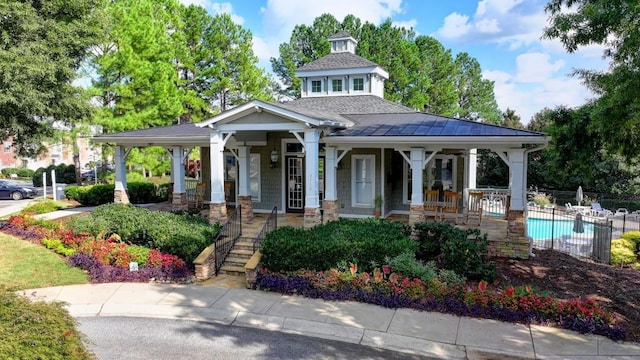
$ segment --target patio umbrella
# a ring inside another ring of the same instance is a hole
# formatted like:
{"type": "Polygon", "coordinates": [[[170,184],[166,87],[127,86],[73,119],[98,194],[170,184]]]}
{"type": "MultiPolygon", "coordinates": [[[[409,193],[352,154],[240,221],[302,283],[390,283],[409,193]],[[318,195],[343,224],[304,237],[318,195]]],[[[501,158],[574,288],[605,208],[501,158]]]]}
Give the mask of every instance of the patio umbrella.
{"type": "Polygon", "coordinates": [[[578,233],[584,233],[584,227],[583,223],[582,214],[581,213],[577,213],[574,221],[573,232],[578,233]]]}
{"type": "Polygon", "coordinates": [[[579,186],[576,193],[576,201],[578,202],[578,206],[582,205],[581,204],[581,201],[583,201],[583,193],[582,188],[583,187],[579,186]]]}

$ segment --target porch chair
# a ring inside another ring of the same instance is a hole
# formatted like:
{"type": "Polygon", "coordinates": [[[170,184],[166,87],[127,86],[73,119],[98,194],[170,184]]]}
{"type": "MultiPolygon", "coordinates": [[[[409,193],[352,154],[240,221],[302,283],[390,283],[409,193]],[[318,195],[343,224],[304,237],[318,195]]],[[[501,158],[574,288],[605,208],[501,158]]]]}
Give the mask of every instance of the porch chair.
{"type": "Polygon", "coordinates": [[[455,191],[444,191],[444,200],[442,208],[441,206],[440,219],[442,222],[447,214],[451,214],[454,218],[454,222],[457,226],[458,210],[458,200],[459,192],[455,191]]]}
{"type": "Polygon", "coordinates": [[[483,209],[482,204],[482,200],[484,195],[483,192],[475,191],[468,192],[469,193],[465,224],[469,224],[469,215],[473,215],[478,217],[479,221],[478,225],[480,226],[482,222],[483,209]]]}
{"type": "Polygon", "coordinates": [[[205,188],[205,184],[201,182],[196,183],[195,194],[195,208],[199,208],[203,207],[204,203],[205,188]]]}
{"type": "Polygon", "coordinates": [[[439,190],[425,190],[425,196],[424,209],[426,217],[433,217],[437,221],[438,213],[438,206],[439,190]]]}

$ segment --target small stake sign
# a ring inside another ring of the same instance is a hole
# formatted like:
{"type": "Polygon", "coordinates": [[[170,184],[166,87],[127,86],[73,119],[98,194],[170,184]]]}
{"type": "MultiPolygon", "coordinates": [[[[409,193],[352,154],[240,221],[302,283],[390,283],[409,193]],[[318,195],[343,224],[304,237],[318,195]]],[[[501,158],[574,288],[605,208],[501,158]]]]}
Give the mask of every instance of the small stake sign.
{"type": "Polygon", "coordinates": [[[138,263],[136,262],[130,262],[129,265],[129,271],[132,272],[137,272],[138,270],[138,263]]]}

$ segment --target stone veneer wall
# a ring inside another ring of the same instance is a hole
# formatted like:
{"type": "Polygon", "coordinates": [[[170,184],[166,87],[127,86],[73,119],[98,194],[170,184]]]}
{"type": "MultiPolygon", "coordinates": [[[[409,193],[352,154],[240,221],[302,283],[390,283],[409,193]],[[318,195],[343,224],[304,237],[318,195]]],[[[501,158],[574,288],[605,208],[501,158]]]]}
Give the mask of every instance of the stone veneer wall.
{"type": "Polygon", "coordinates": [[[339,219],[339,205],[338,200],[323,200],[323,222],[325,222],[334,221],[339,219]]]}
{"type": "Polygon", "coordinates": [[[196,280],[201,281],[206,280],[210,278],[215,275],[215,245],[213,244],[204,249],[199,255],[193,262],[195,267],[195,274],[196,280]]]}
{"type": "Polygon", "coordinates": [[[322,220],[320,209],[321,208],[305,208],[304,213],[304,228],[306,229],[311,228],[317,225],[321,224],[322,220]]]}
{"type": "Polygon", "coordinates": [[[209,204],[209,222],[213,224],[219,222],[221,225],[226,223],[228,218],[227,219],[227,214],[226,203],[219,204],[209,204]]]}
{"type": "Polygon", "coordinates": [[[130,203],[127,191],[125,190],[114,190],[114,203],[128,204],[130,203]]]}
{"type": "Polygon", "coordinates": [[[188,201],[187,194],[185,193],[175,193],[175,191],[172,195],[172,210],[175,211],[183,211],[188,209],[188,201]]]}
{"type": "Polygon", "coordinates": [[[507,216],[508,216],[507,225],[507,238],[503,240],[490,240],[488,250],[488,255],[493,256],[514,258],[527,259],[529,258],[530,248],[530,242],[525,232],[525,219],[523,210],[509,210],[507,216]]]}
{"type": "Polygon", "coordinates": [[[243,221],[249,221],[253,219],[254,217],[253,204],[251,196],[247,196],[238,196],[238,200],[239,204],[241,207],[241,216],[243,221]]]}

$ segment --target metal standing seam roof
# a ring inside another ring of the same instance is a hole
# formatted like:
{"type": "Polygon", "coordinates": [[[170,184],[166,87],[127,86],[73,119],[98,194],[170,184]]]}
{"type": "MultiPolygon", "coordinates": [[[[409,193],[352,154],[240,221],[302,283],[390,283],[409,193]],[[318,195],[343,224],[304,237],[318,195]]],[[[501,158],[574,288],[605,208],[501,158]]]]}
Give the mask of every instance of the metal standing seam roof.
{"type": "Polygon", "coordinates": [[[521,136],[540,137],[545,134],[531,131],[510,128],[467,120],[447,117],[426,113],[415,113],[377,114],[350,114],[344,116],[354,122],[354,126],[335,132],[329,136],[358,136],[362,137],[371,136],[410,136],[439,137],[456,136],[460,137],[493,136],[507,137],[512,136],[521,136]]]}
{"type": "Polygon", "coordinates": [[[295,71],[298,72],[329,70],[342,69],[351,69],[362,68],[379,67],[379,65],[371,61],[349,52],[339,52],[337,53],[331,53],[302,66],[295,71]]]}

